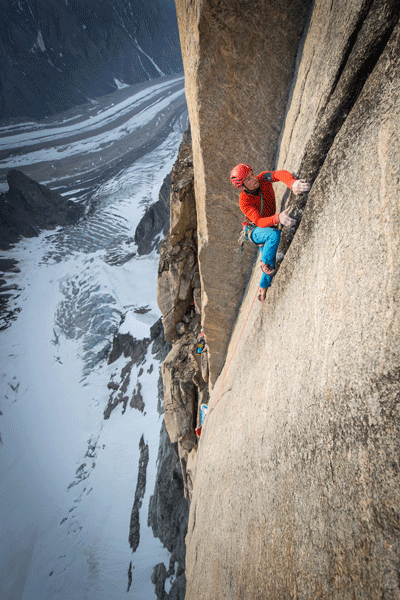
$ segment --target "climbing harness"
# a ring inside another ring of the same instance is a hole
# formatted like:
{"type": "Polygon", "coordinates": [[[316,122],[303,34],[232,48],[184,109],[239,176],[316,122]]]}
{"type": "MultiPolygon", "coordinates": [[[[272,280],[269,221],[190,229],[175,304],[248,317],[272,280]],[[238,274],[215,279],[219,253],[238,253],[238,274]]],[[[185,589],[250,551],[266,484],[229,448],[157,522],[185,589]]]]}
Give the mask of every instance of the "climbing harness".
{"type": "Polygon", "coordinates": [[[261,247],[265,244],[259,244],[253,241],[251,235],[253,231],[256,227],[256,225],[252,223],[246,223],[242,225],[244,226],[240,232],[238,240],[239,246],[239,247],[236,251],[240,252],[243,251],[243,246],[246,240],[250,242],[254,245],[258,247],[261,247]]]}
{"type": "MultiPolygon", "coordinates": [[[[242,229],[239,235],[238,241],[239,247],[235,252],[243,252],[243,246],[245,241],[248,241],[257,247],[261,247],[265,245],[263,243],[259,244],[253,241],[251,235],[253,231],[257,226],[251,222],[244,222],[242,225],[242,229]]],[[[264,206],[264,199],[261,188],[259,189],[260,193],[260,216],[262,215],[264,206]]]]}

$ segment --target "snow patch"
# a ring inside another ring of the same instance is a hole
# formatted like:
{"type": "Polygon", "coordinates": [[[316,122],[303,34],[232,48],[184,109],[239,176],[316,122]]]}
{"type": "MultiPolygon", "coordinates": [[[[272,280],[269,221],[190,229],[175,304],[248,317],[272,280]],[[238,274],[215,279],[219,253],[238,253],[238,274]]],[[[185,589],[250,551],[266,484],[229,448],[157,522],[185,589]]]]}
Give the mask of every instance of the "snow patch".
{"type": "Polygon", "coordinates": [[[165,74],[158,66],[154,61],[141,47],[137,41],[136,37],[134,40],[134,42],[137,48],[152,64],[155,68],[158,73],[162,76],[166,75],[165,74]]]}
{"type": "Polygon", "coordinates": [[[133,338],[137,339],[150,338],[150,329],[154,322],[154,315],[150,316],[150,319],[146,319],[146,314],[138,314],[133,311],[128,311],[125,316],[125,320],[119,329],[119,333],[124,334],[129,333],[133,338]]]}
{"type": "Polygon", "coordinates": [[[44,42],[41,30],[39,29],[36,43],[42,52],[44,52],[46,51],[46,47],[44,42]]]}
{"type": "Polygon", "coordinates": [[[116,78],[114,76],[114,81],[118,89],[123,89],[129,87],[129,85],[122,82],[116,78]]]}

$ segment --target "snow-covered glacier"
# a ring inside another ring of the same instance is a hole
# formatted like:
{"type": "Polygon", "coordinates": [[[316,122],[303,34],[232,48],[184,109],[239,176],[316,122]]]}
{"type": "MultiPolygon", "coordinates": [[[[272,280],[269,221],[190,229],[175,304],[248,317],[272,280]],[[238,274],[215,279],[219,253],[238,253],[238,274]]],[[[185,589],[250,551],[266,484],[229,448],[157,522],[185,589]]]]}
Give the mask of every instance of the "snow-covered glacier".
{"type": "Polygon", "coordinates": [[[151,578],[154,566],[163,561],[167,568],[171,557],[147,525],[148,504],[154,485],[161,418],[158,402],[159,362],[147,345],[142,362],[133,364],[124,394],[128,399],[139,391],[144,405],[140,410],[127,402],[117,405],[105,421],[104,414],[114,384],[120,383],[127,360],[123,354],[110,364],[107,358],[115,335],[127,333],[139,341],[150,337],[150,328],[161,317],[156,302],[157,252],[139,257],[134,242],[134,232],[147,206],[156,201],[165,176],[171,171],[187,122],[183,76],[175,76],[120,90],[102,100],[47,120],[0,127],[0,176],[4,180],[8,168],[19,168],[38,181],[86,205],[87,213],[78,225],[42,232],[37,238],[23,239],[9,250],[0,253],[0,258],[16,259],[18,268],[3,275],[9,291],[8,308],[15,318],[1,321],[0,492],[1,514],[0,571],[1,598],[18,600],[118,600],[125,597],[141,600],[156,598],[151,578]],[[143,445],[149,447],[146,485],[140,508],[140,541],[133,554],[128,539],[131,513],[135,498],[143,445]]]}

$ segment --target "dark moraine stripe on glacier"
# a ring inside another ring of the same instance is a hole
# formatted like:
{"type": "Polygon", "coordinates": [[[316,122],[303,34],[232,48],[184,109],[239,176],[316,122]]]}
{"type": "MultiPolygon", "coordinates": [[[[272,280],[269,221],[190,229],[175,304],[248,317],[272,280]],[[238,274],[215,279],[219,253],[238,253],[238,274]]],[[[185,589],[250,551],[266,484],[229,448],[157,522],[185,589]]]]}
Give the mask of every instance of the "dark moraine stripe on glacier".
{"type": "Polygon", "coordinates": [[[75,197],[78,196],[80,201],[89,199],[94,191],[92,190],[97,190],[101,185],[117,175],[124,169],[135,163],[138,159],[154,150],[164,142],[170,134],[178,121],[184,116],[187,111],[186,105],[182,105],[177,108],[175,113],[169,118],[165,126],[156,133],[152,139],[137,148],[127,152],[123,157],[115,163],[108,164],[105,166],[97,165],[91,173],[81,176],[79,184],[80,192],[77,194],[74,190],[77,184],[75,178],[64,178],[61,186],[57,187],[57,192],[67,198],[71,196],[75,197]]]}

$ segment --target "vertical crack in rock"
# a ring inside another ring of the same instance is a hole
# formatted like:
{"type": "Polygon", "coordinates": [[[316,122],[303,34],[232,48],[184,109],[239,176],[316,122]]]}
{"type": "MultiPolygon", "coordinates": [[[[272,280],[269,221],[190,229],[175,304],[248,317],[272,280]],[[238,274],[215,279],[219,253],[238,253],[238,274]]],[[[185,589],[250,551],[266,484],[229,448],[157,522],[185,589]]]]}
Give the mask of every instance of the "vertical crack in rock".
{"type": "Polygon", "coordinates": [[[365,0],[363,5],[358,13],[358,17],[353,30],[349,36],[345,45],[344,51],[341,63],[338,68],[336,75],[333,82],[331,91],[328,97],[324,107],[321,111],[322,113],[334,92],[347,65],[351,54],[352,53],[358,37],[362,29],[369,11],[374,0],[365,0]]]}
{"type": "MultiPolygon", "coordinates": [[[[312,182],[316,179],[325,161],[327,155],[336,137],[361,93],[365,83],[381,56],[399,19],[400,13],[400,4],[395,0],[374,0],[366,2],[360,12],[359,17],[349,40],[341,63],[338,68],[335,80],[324,108],[321,112],[313,133],[306,147],[299,169],[298,176],[312,182]]],[[[303,211],[307,203],[307,194],[296,196],[291,192],[286,205],[292,207],[290,214],[298,220],[297,227],[283,230],[278,254],[281,259],[286,253],[291,243],[302,216],[303,211]]],[[[279,268],[281,260],[277,260],[277,268],[279,268]]]]}
{"type": "Polygon", "coordinates": [[[143,435],[142,434],[139,444],[140,455],[139,460],[137,485],[135,493],[135,497],[130,519],[129,542],[132,552],[136,551],[139,545],[140,537],[140,529],[139,512],[142,505],[142,501],[145,493],[146,485],[147,467],[149,459],[149,449],[147,444],[145,444],[143,435]]]}
{"type": "Polygon", "coordinates": [[[336,136],[360,94],[367,79],[382,53],[399,19],[400,5],[396,0],[375,0],[369,4],[366,14],[362,11],[349,41],[349,47],[344,56],[342,63],[339,67],[332,91],[311,139],[306,149],[299,172],[300,176],[312,181],[315,179],[336,136]]]}

